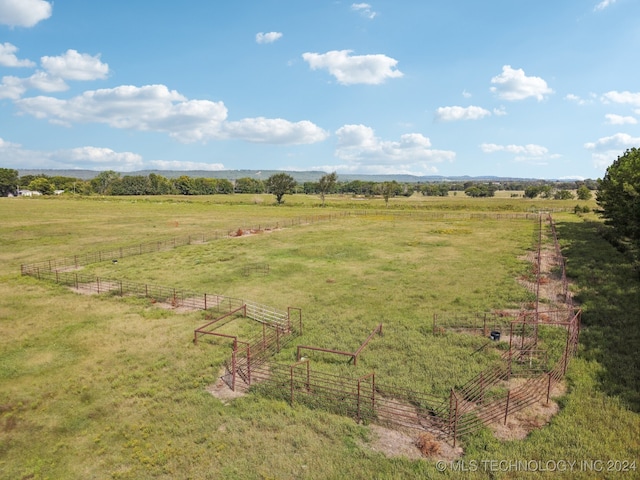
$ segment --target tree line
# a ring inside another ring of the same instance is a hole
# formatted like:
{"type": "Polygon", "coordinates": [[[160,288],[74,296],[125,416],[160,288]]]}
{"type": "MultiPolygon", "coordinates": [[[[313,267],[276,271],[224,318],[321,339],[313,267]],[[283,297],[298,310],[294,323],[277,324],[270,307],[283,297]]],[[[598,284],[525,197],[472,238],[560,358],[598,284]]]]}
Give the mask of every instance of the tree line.
{"type": "MultiPolygon", "coordinates": [[[[173,179],[153,173],[146,175],[124,175],[111,170],[101,172],[89,180],[65,176],[29,175],[19,176],[16,170],[0,168],[0,196],[17,195],[19,190],[36,191],[46,196],[61,192],[82,195],[182,195],[247,194],[278,193],[285,187],[282,195],[296,193],[320,195],[323,200],[325,194],[342,194],[368,197],[381,196],[386,199],[399,196],[410,196],[417,192],[427,196],[448,196],[450,191],[463,193],[471,197],[493,197],[497,190],[519,192],[524,191],[524,198],[552,198],[561,200],[577,198],[584,200],[591,198],[591,192],[597,188],[597,182],[592,180],[555,182],[540,180],[513,180],[452,182],[448,181],[407,183],[394,181],[377,182],[359,180],[339,181],[336,172],[323,176],[317,182],[309,181],[298,183],[289,174],[280,173],[263,180],[250,177],[242,177],[233,181],[221,178],[180,176],[173,179]]],[[[277,203],[281,203],[283,197],[276,194],[277,203]]]]}

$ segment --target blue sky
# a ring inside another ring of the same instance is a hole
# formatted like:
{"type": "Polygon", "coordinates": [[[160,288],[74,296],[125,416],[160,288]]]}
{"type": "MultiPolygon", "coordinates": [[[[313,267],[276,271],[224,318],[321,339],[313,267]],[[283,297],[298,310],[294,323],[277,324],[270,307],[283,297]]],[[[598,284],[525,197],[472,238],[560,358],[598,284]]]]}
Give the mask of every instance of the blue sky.
{"type": "Polygon", "coordinates": [[[111,0],[0,0],[0,167],[21,169],[162,170],[319,170],[341,174],[487,175],[557,179],[602,177],[608,166],[629,147],[640,147],[640,3],[636,0],[493,0],[373,0],[369,3],[326,0],[259,0],[158,2],[111,0]]]}

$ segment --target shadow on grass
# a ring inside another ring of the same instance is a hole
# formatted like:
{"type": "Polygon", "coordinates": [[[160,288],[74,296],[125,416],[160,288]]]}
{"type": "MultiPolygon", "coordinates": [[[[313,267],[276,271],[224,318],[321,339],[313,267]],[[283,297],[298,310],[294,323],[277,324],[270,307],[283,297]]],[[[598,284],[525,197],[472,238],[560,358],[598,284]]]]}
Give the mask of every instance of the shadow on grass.
{"type": "Polygon", "coordinates": [[[632,410],[640,413],[640,326],[640,282],[631,261],[618,251],[599,235],[597,222],[557,223],[558,233],[563,247],[562,251],[567,261],[567,274],[573,287],[575,301],[582,307],[581,356],[589,360],[595,360],[603,367],[598,379],[602,389],[606,394],[619,397],[632,410]]]}

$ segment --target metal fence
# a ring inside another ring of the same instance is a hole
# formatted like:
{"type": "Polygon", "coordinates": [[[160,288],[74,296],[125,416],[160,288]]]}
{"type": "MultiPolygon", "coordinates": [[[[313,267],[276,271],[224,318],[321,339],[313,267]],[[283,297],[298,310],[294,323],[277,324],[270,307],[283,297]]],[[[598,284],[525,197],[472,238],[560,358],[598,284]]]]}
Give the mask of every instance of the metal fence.
{"type": "MultiPolygon", "coordinates": [[[[374,371],[362,377],[350,378],[314,371],[308,358],[289,365],[263,362],[260,366],[253,366],[249,385],[263,394],[354,418],[359,421],[368,421],[429,432],[438,437],[452,441],[454,446],[460,437],[474,432],[492,423],[507,420],[508,416],[541,401],[549,401],[552,388],[563,379],[570,360],[577,350],[580,326],[580,310],[574,309],[568,294],[563,258],[559,253],[557,236],[553,233],[555,266],[561,269],[563,297],[569,303],[555,309],[541,310],[537,300],[533,310],[524,310],[512,313],[498,312],[451,317],[434,315],[433,334],[451,330],[486,335],[495,331],[509,333],[509,348],[502,355],[499,364],[482,372],[457,389],[451,389],[448,399],[422,392],[387,387],[377,382],[374,371]],[[538,334],[542,324],[566,330],[566,340],[561,356],[551,365],[547,351],[539,347],[538,334]]],[[[539,246],[537,256],[536,283],[542,282],[541,266],[542,252],[539,246]]],[[[539,244],[543,241],[542,224],[540,220],[539,244]]],[[[549,215],[550,228],[555,232],[553,221],[549,215]]]]}
{"type": "MultiPolygon", "coordinates": [[[[553,254],[556,266],[561,271],[563,308],[540,311],[540,285],[545,281],[542,273],[542,217],[535,215],[540,221],[536,273],[536,308],[513,313],[495,312],[488,314],[448,317],[444,315],[434,315],[433,334],[449,330],[463,331],[485,335],[490,332],[510,332],[509,349],[503,354],[500,365],[482,372],[444,398],[426,393],[388,387],[376,382],[375,372],[356,378],[340,377],[312,370],[308,359],[289,365],[277,364],[269,360],[296,336],[302,334],[302,315],[298,308],[285,312],[252,302],[225,296],[199,293],[161,286],[89,276],[73,271],[83,265],[165,250],[222,237],[235,236],[239,229],[205,235],[143,244],[21,266],[22,274],[62,284],[87,293],[141,296],[176,307],[182,307],[218,312],[220,317],[194,331],[194,341],[200,335],[215,334],[215,323],[222,318],[240,313],[263,324],[262,334],[248,340],[234,339],[231,357],[225,363],[224,379],[234,390],[238,381],[268,395],[349,416],[361,421],[369,421],[426,431],[453,441],[486,425],[500,420],[536,402],[549,398],[552,387],[563,378],[570,360],[577,350],[580,325],[580,311],[573,308],[560,249],[553,220],[548,216],[555,249],[553,254]],[[538,347],[538,325],[544,323],[567,329],[566,342],[561,357],[553,366],[549,366],[545,351],[538,347]],[[510,384],[511,378],[521,378],[525,380],[515,386],[510,384]],[[292,311],[299,316],[298,322],[292,321],[292,311]]],[[[269,228],[260,225],[241,229],[261,231],[266,229],[332,219],[343,214],[334,214],[292,219],[269,228]]],[[[502,218],[531,218],[533,214],[471,214],[471,216],[502,218]]],[[[430,212],[436,218],[453,217],[460,218],[460,214],[430,212]]],[[[367,215],[372,212],[362,211],[358,215],[367,215]]],[[[375,329],[363,346],[372,338],[375,329]]]]}

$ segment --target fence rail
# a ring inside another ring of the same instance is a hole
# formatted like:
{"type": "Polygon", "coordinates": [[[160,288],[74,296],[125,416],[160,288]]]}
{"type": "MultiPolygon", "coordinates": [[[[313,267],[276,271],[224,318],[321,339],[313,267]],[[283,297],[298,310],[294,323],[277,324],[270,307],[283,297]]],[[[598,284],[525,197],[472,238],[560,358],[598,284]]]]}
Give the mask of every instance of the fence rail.
{"type": "MultiPolygon", "coordinates": [[[[346,214],[321,215],[287,220],[272,227],[256,226],[143,244],[21,266],[22,274],[62,284],[87,293],[142,296],[177,307],[183,307],[217,312],[220,317],[194,331],[194,341],[200,335],[215,334],[216,323],[241,312],[245,316],[263,324],[263,333],[247,341],[229,335],[219,334],[233,339],[232,355],[225,363],[224,379],[234,389],[239,381],[250,387],[270,395],[349,416],[361,421],[371,421],[429,431],[456,443],[457,439],[496,421],[507,421],[508,416],[536,402],[549,399],[552,387],[562,380],[570,360],[577,350],[580,326],[580,311],[574,309],[568,290],[564,260],[561,253],[553,220],[548,216],[554,244],[554,262],[561,272],[563,308],[540,312],[540,287],[544,280],[542,273],[542,216],[531,214],[452,213],[430,212],[426,215],[435,218],[457,218],[540,219],[536,272],[536,307],[513,314],[501,312],[456,318],[434,315],[433,334],[450,329],[486,335],[491,331],[510,331],[509,350],[503,354],[500,365],[482,372],[444,398],[420,392],[390,388],[376,382],[375,373],[356,378],[345,378],[311,370],[309,359],[286,365],[270,362],[271,358],[296,336],[302,334],[302,320],[300,310],[298,326],[292,319],[292,308],[284,312],[256,303],[230,297],[186,291],[168,287],[84,275],[75,271],[84,265],[165,250],[224,237],[237,236],[240,231],[258,231],[332,219],[346,214]],[[538,328],[539,324],[554,324],[567,330],[566,343],[561,358],[550,368],[544,351],[538,348],[538,328]],[[514,360],[528,357],[530,366],[518,367],[514,360]],[[525,380],[512,386],[514,378],[525,380]]],[[[389,215],[385,212],[361,211],[353,215],[389,215]]],[[[359,349],[357,354],[375,334],[375,330],[359,349]]]]}

